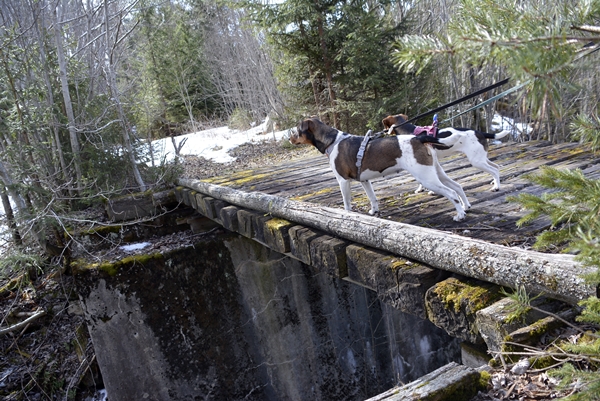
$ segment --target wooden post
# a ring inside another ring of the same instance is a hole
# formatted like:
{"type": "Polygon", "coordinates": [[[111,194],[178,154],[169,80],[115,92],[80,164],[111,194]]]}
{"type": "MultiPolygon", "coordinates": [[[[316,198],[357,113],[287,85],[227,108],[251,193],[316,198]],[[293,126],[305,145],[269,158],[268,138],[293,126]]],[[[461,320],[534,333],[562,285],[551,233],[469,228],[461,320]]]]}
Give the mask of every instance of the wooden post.
{"type": "Polygon", "coordinates": [[[232,204],[264,213],[323,231],[347,240],[390,252],[394,254],[421,262],[433,267],[512,288],[523,287],[531,294],[543,293],[550,297],[574,304],[597,293],[597,288],[586,284],[581,276],[594,271],[574,260],[573,255],[557,254],[548,254],[499,245],[440,231],[382,219],[353,212],[300,202],[258,192],[245,192],[192,179],[180,179],[178,184],[232,204]]]}

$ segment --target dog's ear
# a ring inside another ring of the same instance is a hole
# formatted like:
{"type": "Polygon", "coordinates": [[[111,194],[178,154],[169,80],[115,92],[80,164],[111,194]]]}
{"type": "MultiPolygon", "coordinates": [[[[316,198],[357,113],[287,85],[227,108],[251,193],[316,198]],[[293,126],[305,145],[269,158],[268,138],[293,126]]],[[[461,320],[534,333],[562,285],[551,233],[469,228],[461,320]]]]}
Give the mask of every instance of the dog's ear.
{"type": "Polygon", "coordinates": [[[309,124],[310,124],[312,120],[304,120],[298,124],[298,133],[301,133],[309,129],[309,124]]]}
{"type": "Polygon", "coordinates": [[[389,129],[393,124],[395,120],[394,116],[388,116],[382,120],[382,123],[385,129],[389,129]]]}
{"type": "Polygon", "coordinates": [[[305,131],[314,132],[317,128],[319,120],[315,118],[310,118],[304,120],[299,124],[298,129],[299,132],[307,132],[305,131]]]}

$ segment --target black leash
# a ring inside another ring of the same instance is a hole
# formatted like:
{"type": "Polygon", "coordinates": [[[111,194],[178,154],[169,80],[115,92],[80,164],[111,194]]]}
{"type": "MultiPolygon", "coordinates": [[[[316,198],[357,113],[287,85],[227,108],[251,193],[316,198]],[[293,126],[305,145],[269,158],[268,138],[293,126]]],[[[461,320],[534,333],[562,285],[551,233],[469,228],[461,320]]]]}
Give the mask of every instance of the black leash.
{"type": "Polygon", "coordinates": [[[424,117],[435,113],[474,97],[484,93],[488,91],[508,83],[510,79],[507,78],[482,89],[456,100],[432,110],[426,112],[408,120],[396,126],[398,127],[403,125],[417,120],[424,117]]]}

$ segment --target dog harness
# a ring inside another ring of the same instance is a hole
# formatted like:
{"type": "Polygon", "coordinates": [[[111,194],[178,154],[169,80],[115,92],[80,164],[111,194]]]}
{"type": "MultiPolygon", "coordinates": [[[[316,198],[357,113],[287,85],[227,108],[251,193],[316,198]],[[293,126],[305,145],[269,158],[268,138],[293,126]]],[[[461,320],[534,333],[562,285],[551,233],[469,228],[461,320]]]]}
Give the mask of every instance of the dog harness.
{"type": "Polygon", "coordinates": [[[372,132],[370,129],[365,135],[357,153],[357,158],[356,165],[358,169],[357,176],[357,180],[360,181],[360,177],[362,168],[362,161],[366,147],[368,143],[371,138],[371,134],[372,132]]]}
{"type": "Polygon", "coordinates": [[[437,137],[437,133],[438,131],[437,126],[417,126],[413,132],[413,135],[420,135],[425,133],[425,134],[430,136],[437,137]]]}

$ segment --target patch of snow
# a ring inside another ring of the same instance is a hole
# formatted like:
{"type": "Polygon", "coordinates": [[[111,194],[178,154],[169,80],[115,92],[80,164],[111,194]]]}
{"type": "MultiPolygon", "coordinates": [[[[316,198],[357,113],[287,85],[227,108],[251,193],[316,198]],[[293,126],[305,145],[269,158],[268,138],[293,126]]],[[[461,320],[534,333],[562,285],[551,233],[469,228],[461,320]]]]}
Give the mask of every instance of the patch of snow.
{"type": "Polygon", "coordinates": [[[256,126],[246,131],[233,130],[226,127],[222,127],[210,129],[171,138],[163,138],[152,142],[155,153],[155,160],[170,162],[174,160],[175,156],[175,150],[173,144],[173,138],[175,142],[175,146],[179,146],[184,142],[179,155],[191,155],[200,156],[218,163],[227,163],[235,161],[235,158],[228,154],[229,151],[241,145],[248,143],[258,143],[263,141],[274,140],[278,141],[288,136],[288,130],[284,130],[271,133],[263,133],[265,126],[268,122],[266,119],[262,124],[256,126]]]}
{"type": "Polygon", "coordinates": [[[102,390],[98,390],[94,396],[86,398],[84,401],[108,401],[108,397],[107,393],[105,389],[100,389],[102,390]]]}
{"type": "Polygon", "coordinates": [[[120,246],[119,248],[124,251],[133,251],[143,249],[150,245],[152,245],[148,242],[140,242],[142,243],[137,243],[120,246]]]}
{"type": "Polygon", "coordinates": [[[493,132],[499,132],[505,130],[511,131],[511,135],[514,140],[517,140],[521,135],[526,134],[528,137],[532,130],[532,128],[529,124],[521,123],[516,123],[513,119],[499,115],[500,114],[495,114],[492,120],[491,127],[493,132]]]}

